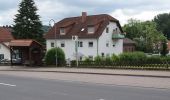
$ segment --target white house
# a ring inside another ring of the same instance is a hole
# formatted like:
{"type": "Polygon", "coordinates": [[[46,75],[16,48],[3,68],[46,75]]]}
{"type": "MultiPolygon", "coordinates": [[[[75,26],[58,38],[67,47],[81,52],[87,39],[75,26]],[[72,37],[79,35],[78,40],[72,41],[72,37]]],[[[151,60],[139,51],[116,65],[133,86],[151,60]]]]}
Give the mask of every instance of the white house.
{"type": "Polygon", "coordinates": [[[13,38],[13,37],[9,29],[4,27],[0,27],[0,60],[5,59],[10,60],[10,52],[9,43],[13,38]]]}
{"type": "Polygon", "coordinates": [[[88,57],[92,59],[98,55],[103,56],[109,56],[113,54],[113,53],[117,55],[122,53],[123,51],[123,37],[124,39],[123,31],[118,20],[109,15],[106,14],[94,15],[87,16],[87,12],[83,12],[82,15],[83,16],[66,18],[60,21],[53,26],[45,36],[46,40],[46,46],[47,50],[57,46],[63,49],[65,53],[66,57],[66,59],[70,59],[73,60],[76,58],[75,53],[76,55],[75,45],[75,41],[72,40],[72,36],[78,36],[78,55],[80,60],[84,58],[84,57],[88,57]]]}

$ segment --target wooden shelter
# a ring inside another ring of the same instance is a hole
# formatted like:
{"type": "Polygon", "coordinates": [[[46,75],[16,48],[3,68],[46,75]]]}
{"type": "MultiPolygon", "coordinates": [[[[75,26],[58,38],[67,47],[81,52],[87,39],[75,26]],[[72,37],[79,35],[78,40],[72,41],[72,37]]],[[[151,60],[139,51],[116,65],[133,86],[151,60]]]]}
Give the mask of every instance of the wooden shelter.
{"type": "Polygon", "coordinates": [[[43,52],[43,46],[41,44],[34,40],[28,39],[30,40],[25,39],[27,40],[13,40],[9,43],[11,55],[11,65],[15,65],[17,64],[22,65],[37,66],[42,64],[43,52]]]}

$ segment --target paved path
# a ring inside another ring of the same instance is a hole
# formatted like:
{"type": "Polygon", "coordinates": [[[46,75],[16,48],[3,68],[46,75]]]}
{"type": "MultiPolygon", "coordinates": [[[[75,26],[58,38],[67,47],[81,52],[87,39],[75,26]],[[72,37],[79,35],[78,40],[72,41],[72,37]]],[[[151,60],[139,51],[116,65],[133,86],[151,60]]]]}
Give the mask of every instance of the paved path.
{"type": "MultiPolygon", "coordinates": [[[[0,99],[3,100],[169,100],[170,96],[170,90],[168,89],[163,89],[147,88],[137,87],[121,86],[111,85],[113,86],[108,85],[104,85],[88,83],[72,82],[67,82],[60,80],[49,80],[44,79],[32,78],[25,77],[28,73],[33,76],[37,74],[33,74],[33,72],[26,72],[26,75],[23,73],[19,72],[22,77],[14,76],[7,75],[3,74],[0,75],[0,99]]],[[[15,73],[13,72],[8,72],[11,73],[15,73]]]]}
{"type": "Polygon", "coordinates": [[[151,77],[155,77],[170,78],[170,71],[154,71],[138,70],[130,70],[108,69],[102,69],[86,68],[42,68],[44,67],[38,68],[22,67],[23,66],[17,67],[19,66],[13,66],[13,68],[12,68],[9,66],[0,66],[0,71],[27,71],[44,72],[51,72],[66,73],[70,73],[87,74],[96,74],[107,75],[111,75],[128,76],[134,76],[151,77]]]}

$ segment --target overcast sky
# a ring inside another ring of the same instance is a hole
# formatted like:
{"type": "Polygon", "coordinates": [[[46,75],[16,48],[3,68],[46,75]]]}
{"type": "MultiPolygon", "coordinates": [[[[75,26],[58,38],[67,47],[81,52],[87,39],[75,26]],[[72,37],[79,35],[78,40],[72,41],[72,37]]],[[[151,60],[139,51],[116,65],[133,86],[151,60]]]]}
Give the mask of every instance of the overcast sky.
{"type": "MultiPolygon", "coordinates": [[[[56,20],[56,22],[66,17],[75,16],[80,16],[82,11],[87,12],[89,15],[94,14],[108,14],[114,17],[120,21],[121,25],[122,25],[126,24],[128,19],[133,18],[145,21],[145,20],[149,20],[153,19],[154,16],[161,13],[168,13],[170,12],[170,8],[169,3],[170,5],[170,0],[35,0],[36,4],[38,8],[38,13],[41,17],[41,21],[42,21],[44,25],[48,25],[50,19],[52,19],[56,20]]],[[[14,15],[16,14],[18,9],[18,4],[22,1],[20,0],[0,0],[0,26],[5,25],[9,25],[13,24],[14,15]]]]}

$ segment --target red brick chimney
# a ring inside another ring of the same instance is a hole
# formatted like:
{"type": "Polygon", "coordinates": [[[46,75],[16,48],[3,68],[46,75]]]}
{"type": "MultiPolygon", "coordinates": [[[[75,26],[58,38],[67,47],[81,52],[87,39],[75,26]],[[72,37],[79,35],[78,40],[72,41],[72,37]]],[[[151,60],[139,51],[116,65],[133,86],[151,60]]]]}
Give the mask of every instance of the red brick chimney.
{"type": "Polygon", "coordinates": [[[86,20],[87,16],[87,12],[82,12],[82,22],[84,23],[86,20]]]}

